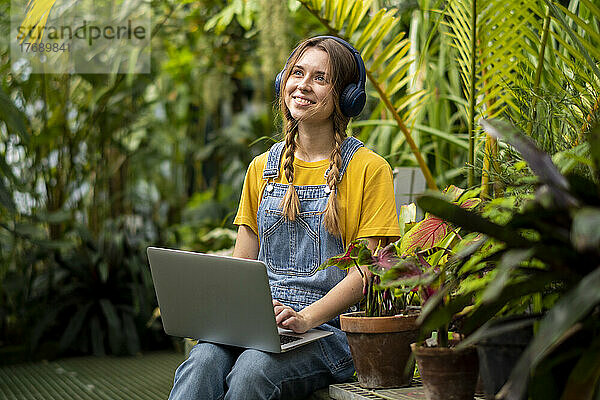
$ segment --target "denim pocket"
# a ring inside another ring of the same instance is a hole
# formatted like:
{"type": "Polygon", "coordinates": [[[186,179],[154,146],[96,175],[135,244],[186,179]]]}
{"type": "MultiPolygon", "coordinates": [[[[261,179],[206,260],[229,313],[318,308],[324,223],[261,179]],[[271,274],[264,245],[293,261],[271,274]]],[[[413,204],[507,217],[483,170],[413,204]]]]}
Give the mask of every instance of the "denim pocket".
{"type": "Polygon", "coordinates": [[[314,224],[312,213],[301,213],[293,223],[285,218],[281,210],[269,207],[264,210],[262,217],[263,237],[266,262],[268,269],[277,274],[300,276],[309,276],[315,273],[319,265],[320,256],[319,251],[319,234],[310,226],[314,224]]]}

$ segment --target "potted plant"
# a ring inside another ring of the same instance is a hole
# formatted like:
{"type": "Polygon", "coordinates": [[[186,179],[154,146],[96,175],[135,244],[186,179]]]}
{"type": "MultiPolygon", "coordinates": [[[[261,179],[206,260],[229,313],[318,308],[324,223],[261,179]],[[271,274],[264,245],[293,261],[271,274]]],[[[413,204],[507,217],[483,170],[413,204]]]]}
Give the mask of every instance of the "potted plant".
{"type": "Polygon", "coordinates": [[[340,315],[340,328],[346,332],[360,386],[367,388],[382,388],[401,387],[410,385],[414,370],[414,360],[410,361],[410,344],[418,337],[418,328],[415,323],[418,314],[413,305],[417,294],[407,291],[397,296],[391,289],[377,289],[379,275],[397,261],[396,247],[392,244],[378,250],[373,254],[367,246],[367,240],[356,240],[350,244],[344,254],[332,258],[322,265],[321,269],[334,266],[343,269],[355,267],[360,271],[359,266],[368,266],[374,274],[373,279],[369,280],[365,291],[364,310],[340,315]]]}
{"type": "MultiPolygon", "coordinates": [[[[427,215],[421,222],[415,223],[416,208],[413,204],[401,207],[400,218],[402,231],[406,230],[401,239],[382,248],[377,249],[374,254],[368,249],[366,240],[358,240],[351,243],[345,254],[329,259],[321,268],[336,266],[343,269],[367,265],[373,274],[373,278],[369,283],[365,292],[364,311],[340,315],[341,327],[347,334],[360,385],[369,388],[397,387],[410,385],[415,362],[411,357],[410,344],[418,339],[419,329],[416,323],[419,308],[414,306],[431,295],[434,290],[428,287],[418,291],[412,281],[403,284],[396,280],[393,285],[386,287],[381,284],[384,276],[389,280],[390,276],[401,271],[404,277],[428,276],[425,271],[437,271],[448,257],[449,250],[459,239],[458,232],[444,221],[432,215],[427,215]]],[[[476,207],[481,200],[474,198],[476,191],[467,192],[451,185],[443,192],[448,199],[468,208],[476,207]]]]}
{"type": "Polygon", "coordinates": [[[458,225],[464,230],[485,234],[490,239],[464,250],[456,265],[462,281],[462,293],[445,304],[440,303],[430,312],[424,308],[421,317],[426,325],[448,315],[459,316],[463,321],[463,329],[470,334],[458,347],[468,346],[487,338],[507,333],[524,325],[523,321],[487,322],[507,308],[525,298],[537,298],[542,316],[535,335],[514,367],[507,382],[499,393],[491,393],[497,398],[520,399],[526,396],[532,399],[592,399],[599,394],[600,363],[600,238],[600,129],[593,129],[585,136],[589,157],[585,159],[585,172],[563,176],[547,154],[539,150],[529,139],[518,133],[509,125],[495,121],[483,121],[482,125],[487,132],[506,141],[520,153],[539,180],[538,189],[532,199],[499,223],[463,209],[434,196],[424,196],[418,202],[422,208],[458,225]],[[472,276],[480,283],[467,288],[472,276]]]}
{"type": "MultiPolygon", "coordinates": [[[[478,358],[474,346],[458,349],[456,345],[461,336],[458,332],[448,335],[453,314],[437,319],[434,324],[423,325],[423,315],[429,315],[432,310],[447,303],[458,286],[458,282],[452,268],[455,264],[453,254],[476,244],[483,239],[475,233],[461,238],[459,229],[441,218],[428,213],[423,221],[414,226],[403,238],[400,244],[401,260],[390,268],[382,275],[380,287],[385,288],[408,287],[416,289],[420,293],[423,304],[422,312],[417,321],[421,329],[420,340],[410,345],[415,356],[423,382],[425,392],[427,399],[473,399],[478,375],[478,358]],[[433,332],[433,338],[423,340],[433,332]]],[[[444,197],[461,209],[474,209],[482,202],[475,197],[478,191],[467,192],[452,186],[445,191],[444,197]]]]}

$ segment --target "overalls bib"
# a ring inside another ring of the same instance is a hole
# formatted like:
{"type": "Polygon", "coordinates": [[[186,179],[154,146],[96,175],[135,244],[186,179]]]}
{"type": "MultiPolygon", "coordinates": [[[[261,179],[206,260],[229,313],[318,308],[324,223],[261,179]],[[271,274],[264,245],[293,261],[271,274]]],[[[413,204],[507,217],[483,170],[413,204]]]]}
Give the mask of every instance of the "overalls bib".
{"type": "MultiPolygon", "coordinates": [[[[326,184],[326,177],[329,170],[325,173],[322,185],[295,186],[300,202],[300,211],[294,222],[287,220],[283,214],[282,202],[289,185],[273,182],[279,175],[281,158],[285,142],[278,142],[269,151],[267,162],[263,171],[263,179],[268,180],[257,212],[258,232],[260,245],[258,259],[264,262],[267,266],[272,297],[298,311],[318,300],[346,276],[346,272],[334,267],[319,271],[318,267],[330,257],[343,253],[344,247],[342,239],[327,232],[323,224],[323,215],[331,189],[326,184]]],[[[349,137],[343,141],[341,148],[342,163],[339,175],[340,182],[355,152],[364,145],[357,138],[349,137]]],[[[328,323],[339,328],[339,317],[328,323]]]]}

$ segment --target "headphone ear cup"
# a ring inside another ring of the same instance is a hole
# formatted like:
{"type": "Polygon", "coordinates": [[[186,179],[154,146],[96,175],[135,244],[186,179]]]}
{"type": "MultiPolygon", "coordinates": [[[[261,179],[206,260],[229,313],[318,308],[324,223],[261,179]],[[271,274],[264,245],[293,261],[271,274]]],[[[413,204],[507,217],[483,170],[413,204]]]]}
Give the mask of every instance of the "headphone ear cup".
{"type": "Polygon", "coordinates": [[[284,69],[277,74],[274,84],[275,86],[275,95],[276,97],[279,96],[281,87],[281,80],[284,73],[284,69]]]}
{"type": "Polygon", "coordinates": [[[344,88],[340,97],[340,107],[343,114],[348,117],[353,117],[358,115],[362,110],[366,102],[366,93],[355,83],[351,83],[344,88]]]}

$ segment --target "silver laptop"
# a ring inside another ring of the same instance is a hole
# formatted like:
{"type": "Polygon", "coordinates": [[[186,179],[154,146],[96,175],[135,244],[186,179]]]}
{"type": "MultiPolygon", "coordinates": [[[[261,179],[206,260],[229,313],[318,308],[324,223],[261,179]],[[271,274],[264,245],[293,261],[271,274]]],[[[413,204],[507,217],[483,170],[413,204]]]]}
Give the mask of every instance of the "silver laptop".
{"type": "Polygon", "coordinates": [[[251,348],[275,353],[284,352],[332,334],[332,332],[318,329],[314,329],[302,334],[297,334],[292,331],[278,328],[276,324],[266,267],[261,261],[150,247],[147,250],[153,280],[165,332],[170,335],[247,348],[251,348]]]}

